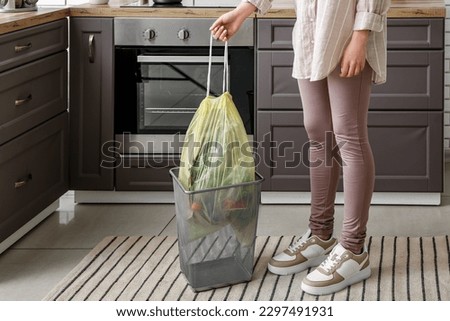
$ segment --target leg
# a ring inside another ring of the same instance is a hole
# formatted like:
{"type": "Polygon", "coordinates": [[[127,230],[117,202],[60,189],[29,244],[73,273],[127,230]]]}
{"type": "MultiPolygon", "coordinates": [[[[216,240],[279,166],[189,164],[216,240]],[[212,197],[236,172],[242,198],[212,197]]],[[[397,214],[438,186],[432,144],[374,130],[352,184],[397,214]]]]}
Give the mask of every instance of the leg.
{"type": "Polygon", "coordinates": [[[302,100],[304,115],[304,125],[307,132],[310,143],[309,156],[310,164],[311,206],[310,224],[309,226],[313,234],[325,240],[329,238],[333,233],[334,221],[334,205],[336,192],[340,169],[339,165],[332,157],[329,146],[334,144],[333,128],[328,90],[327,80],[311,82],[308,80],[298,80],[302,100]],[[332,138],[330,143],[327,138],[332,138]]]}
{"type": "Polygon", "coordinates": [[[371,68],[367,66],[361,75],[349,79],[339,77],[339,67],[328,77],[328,81],[333,127],[343,163],[344,189],[344,221],[341,239],[339,244],[335,246],[324,262],[316,269],[307,275],[302,282],[302,288],[305,292],[316,295],[321,295],[333,293],[370,277],[371,273],[368,253],[363,249],[366,233],[366,227],[368,219],[368,214],[374,183],[374,163],[367,132],[367,118],[372,72],[371,68]]]}
{"type": "Polygon", "coordinates": [[[340,148],[340,152],[343,162],[344,194],[344,217],[343,228],[340,243],[347,249],[357,254],[362,251],[366,235],[366,227],[368,220],[369,208],[373,191],[374,179],[375,174],[373,157],[368,138],[367,119],[371,86],[372,69],[368,65],[359,76],[351,78],[340,78],[338,67],[328,78],[329,93],[331,102],[332,118],[336,140],[340,148]]]}
{"type": "Polygon", "coordinates": [[[325,142],[326,132],[332,132],[331,114],[328,93],[327,81],[310,82],[309,80],[299,80],[299,86],[302,98],[304,113],[304,124],[310,140],[310,155],[311,197],[310,230],[283,251],[272,258],[268,265],[269,271],[276,274],[283,275],[301,272],[307,268],[319,265],[336,245],[338,241],[331,236],[333,232],[334,214],[334,202],[340,167],[336,162],[331,162],[327,159],[330,155],[326,150],[325,142]]]}

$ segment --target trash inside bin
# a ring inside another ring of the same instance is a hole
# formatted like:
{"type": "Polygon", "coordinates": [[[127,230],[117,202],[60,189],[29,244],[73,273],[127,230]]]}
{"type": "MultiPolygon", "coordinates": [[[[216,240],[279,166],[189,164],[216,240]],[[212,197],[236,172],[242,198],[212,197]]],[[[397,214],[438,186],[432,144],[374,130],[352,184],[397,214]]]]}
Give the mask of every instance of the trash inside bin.
{"type": "Polygon", "coordinates": [[[178,179],[179,168],[174,168],[170,170],[173,181],[176,211],[178,237],[179,257],[181,270],[194,291],[200,291],[248,281],[252,278],[254,259],[254,250],[256,234],[262,177],[256,172],[254,181],[233,185],[196,191],[186,191],[178,179]]]}

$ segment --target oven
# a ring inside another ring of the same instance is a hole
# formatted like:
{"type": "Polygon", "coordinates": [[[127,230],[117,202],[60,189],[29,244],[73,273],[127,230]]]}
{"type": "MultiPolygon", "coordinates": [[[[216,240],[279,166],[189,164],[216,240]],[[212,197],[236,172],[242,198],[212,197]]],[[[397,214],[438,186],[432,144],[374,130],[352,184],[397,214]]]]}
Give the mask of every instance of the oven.
{"type": "MultiPolygon", "coordinates": [[[[157,18],[114,18],[115,65],[115,105],[114,120],[116,160],[116,190],[170,190],[172,186],[168,169],[179,164],[179,159],[186,131],[195,112],[206,94],[210,38],[209,28],[215,19],[203,18],[173,18],[169,19],[157,18]]],[[[239,31],[228,43],[228,79],[230,86],[229,91],[244,123],[249,139],[253,140],[255,117],[253,94],[254,90],[254,28],[252,19],[247,19],[239,31]]],[[[214,40],[212,52],[211,94],[216,96],[222,94],[224,59],[224,43],[214,40]]]]}

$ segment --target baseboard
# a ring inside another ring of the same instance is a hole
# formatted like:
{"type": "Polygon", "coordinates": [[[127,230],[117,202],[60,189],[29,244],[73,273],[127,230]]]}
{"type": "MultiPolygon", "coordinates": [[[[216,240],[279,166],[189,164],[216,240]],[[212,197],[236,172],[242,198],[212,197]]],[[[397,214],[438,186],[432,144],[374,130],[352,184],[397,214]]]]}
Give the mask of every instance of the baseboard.
{"type": "MultiPolygon", "coordinates": [[[[76,203],[122,203],[165,204],[169,204],[174,203],[174,199],[173,192],[169,191],[165,192],[144,192],[134,191],[130,192],[118,191],[75,191],[75,196],[74,198],[76,203]]],[[[441,193],[387,193],[375,192],[372,198],[372,204],[393,205],[441,205],[441,193]]],[[[262,204],[310,204],[310,192],[262,192],[261,199],[262,204]]],[[[336,200],[336,204],[343,204],[344,200],[343,193],[337,193],[336,200]]]]}
{"type": "MultiPolygon", "coordinates": [[[[373,194],[371,204],[374,205],[432,205],[436,206],[441,204],[441,193],[400,193],[394,192],[390,193],[384,192],[375,192],[373,194]]],[[[310,204],[310,192],[263,192],[261,197],[262,199],[262,204],[310,204]]],[[[336,204],[344,204],[344,193],[338,192],[336,195],[336,204]]]]}
{"type": "Polygon", "coordinates": [[[35,227],[40,223],[46,218],[58,209],[59,205],[59,199],[50,205],[42,211],[18,230],[2,242],[0,244],[0,254],[9,248],[16,242],[35,227]]]}
{"type": "Polygon", "coordinates": [[[124,203],[135,204],[139,203],[148,204],[155,204],[174,203],[174,196],[172,191],[153,192],[141,191],[75,191],[74,195],[74,199],[75,203],[92,203],[96,204],[107,203],[117,203],[119,204],[124,203]]]}

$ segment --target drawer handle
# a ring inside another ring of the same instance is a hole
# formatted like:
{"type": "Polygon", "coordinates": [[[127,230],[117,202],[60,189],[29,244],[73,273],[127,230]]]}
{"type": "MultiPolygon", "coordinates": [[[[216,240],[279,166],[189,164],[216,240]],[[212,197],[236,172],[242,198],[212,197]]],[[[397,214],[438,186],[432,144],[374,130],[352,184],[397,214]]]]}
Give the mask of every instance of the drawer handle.
{"type": "Polygon", "coordinates": [[[32,180],[32,174],[28,174],[25,178],[19,180],[14,183],[14,187],[17,189],[22,187],[26,185],[28,182],[32,180]]]}
{"type": "Polygon", "coordinates": [[[31,48],[32,47],[32,43],[29,43],[25,45],[16,45],[15,48],[15,52],[18,53],[31,48]]]}
{"type": "Polygon", "coordinates": [[[27,103],[31,101],[32,100],[32,96],[30,93],[26,98],[22,99],[19,99],[15,100],[15,106],[17,107],[27,103]]]}
{"type": "Polygon", "coordinates": [[[93,34],[92,34],[90,35],[89,36],[88,54],[89,61],[90,63],[94,63],[95,59],[95,45],[94,41],[95,39],[93,34]]]}

